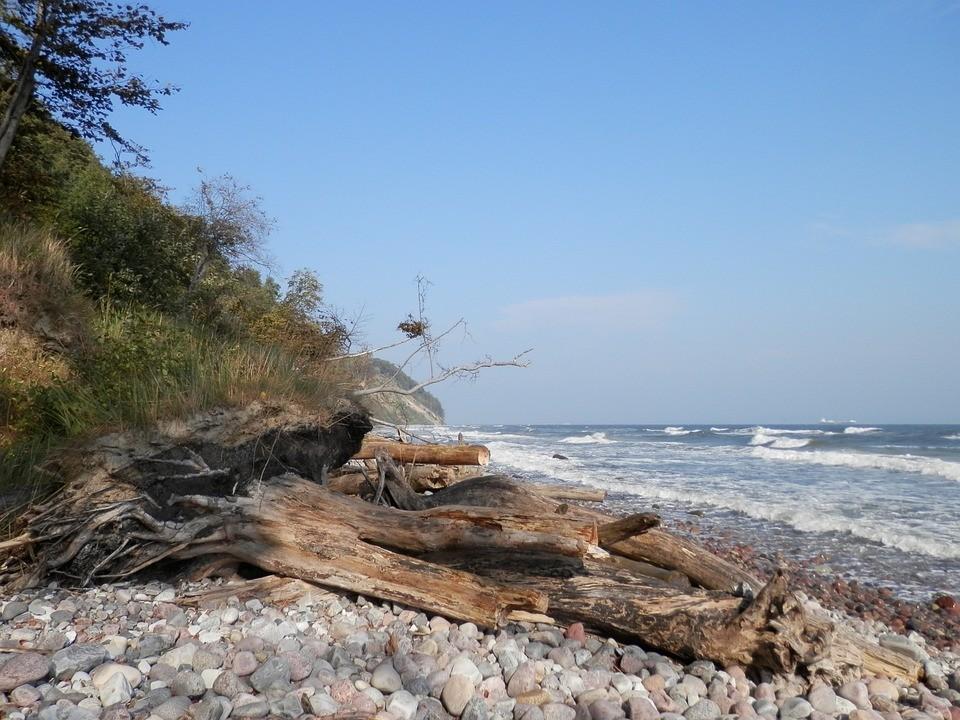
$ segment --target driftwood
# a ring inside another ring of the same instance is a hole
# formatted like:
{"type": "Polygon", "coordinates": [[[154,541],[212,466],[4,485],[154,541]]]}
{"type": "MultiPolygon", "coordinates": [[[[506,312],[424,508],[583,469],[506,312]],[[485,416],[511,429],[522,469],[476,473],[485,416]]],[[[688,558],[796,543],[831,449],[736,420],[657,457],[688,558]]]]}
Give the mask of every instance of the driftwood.
{"type": "MultiPolygon", "coordinates": [[[[326,468],[330,457],[345,458],[354,452],[330,446],[328,457],[310,453],[306,437],[326,430],[300,425],[290,440],[281,428],[224,445],[224,437],[191,445],[179,437],[154,438],[125,449],[121,459],[108,447],[53,499],[25,511],[13,542],[0,547],[0,582],[8,591],[55,575],[78,584],[128,577],[150,566],[203,559],[202,572],[243,562],[280,577],[396,602],[491,628],[508,621],[583,622],[590,627],[689,659],[704,658],[777,671],[805,670],[842,674],[878,667],[897,677],[916,677],[918,664],[849,636],[803,606],[780,574],[765,584],[703,549],[662,529],[656,516],[645,512],[618,519],[557,501],[504,477],[490,476],[468,479],[428,496],[415,494],[385,448],[379,447],[377,469],[368,479],[373,502],[342,494],[322,484],[325,473],[307,479],[294,472],[305,457],[313,468],[326,468]]],[[[264,580],[260,591],[295,594],[306,587],[264,580]]]]}
{"type": "MultiPolygon", "coordinates": [[[[462,480],[470,478],[467,474],[459,473],[444,474],[435,472],[434,468],[451,470],[470,466],[432,466],[410,465],[403,468],[405,478],[415,492],[433,491],[440,490],[462,480]]],[[[601,489],[586,487],[537,483],[524,483],[524,487],[528,487],[544,497],[559,500],[569,500],[581,502],[602,502],[606,497],[606,492],[601,489]]],[[[328,478],[326,486],[338,492],[348,495],[361,495],[370,489],[369,481],[372,471],[367,470],[364,472],[354,471],[336,474],[328,478]]]]}
{"type": "MultiPolygon", "coordinates": [[[[661,530],[654,529],[642,535],[624,540],[610,549],[618,555],[666,569],[680,572],[701,587],[733,593],[756,592],[762,587],[761,581],[737,566],[717,556],[691,541],[661,530]]],[[[393,472],[387,472],[387,484],[396,501],[395,506],[407,509],[419,509],[444,505],[523,507],[532,512],[555,515],[558,507],[557,503],[503,476],[483,476],[467,480],[437,491],[429,496],[417,495],[393,466],[393,472]]],[[[566,511],[570,516],[602,524],[615,520],[605,514],[576,506],[567,506],[566,511]]],[[[391,458],[382,453],[378,459],[386,465],[391,458]]]]}
{"type": "Polygon", "coordinates": [[[353,460],[373,459],[378,452],[386,452],[393,461],[401,463],[413,463],[447,465],[465,465],[480,466],[487,465],[491,459],[488,447],[477,445],[451,445],[402,443],[390,441],[371,440],[364,443],[358,452],[354,454],[353,460]]]}

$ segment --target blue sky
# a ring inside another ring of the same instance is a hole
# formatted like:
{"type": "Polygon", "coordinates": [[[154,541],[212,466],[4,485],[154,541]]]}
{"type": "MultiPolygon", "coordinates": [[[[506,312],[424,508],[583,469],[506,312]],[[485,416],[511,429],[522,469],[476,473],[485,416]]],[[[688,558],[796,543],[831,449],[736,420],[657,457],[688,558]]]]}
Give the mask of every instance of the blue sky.
{"type": "Polygon", "coordinates": [[[318,270],[330,302],[353,314],[363,312],[366,341],[377,345],[395,338],[394,326],[415,304],[417,274],[430,278],[429,309],[438,328],[465,316],[471,331],[444,344],[446,363],[534,348],[529,369],[491,370],[476,380],[436,388],[453,422],[811,422],[824,416],[873,422],[960,422],[960,138],[960,4],[953,2],[510,3],[234,2],[227,4],[156,0],[151,4],[167,16],[193,23],[166,48],[147,48],[134,62],[147,75],[182,86],[159,115],[118,112],[116,126],[152,150],[152,173],[181,197],[196,181],[197,166],[212,174],[229,172],[255,188],[278,223],[270,244],[279,276],[302,266],[318,270]]]}

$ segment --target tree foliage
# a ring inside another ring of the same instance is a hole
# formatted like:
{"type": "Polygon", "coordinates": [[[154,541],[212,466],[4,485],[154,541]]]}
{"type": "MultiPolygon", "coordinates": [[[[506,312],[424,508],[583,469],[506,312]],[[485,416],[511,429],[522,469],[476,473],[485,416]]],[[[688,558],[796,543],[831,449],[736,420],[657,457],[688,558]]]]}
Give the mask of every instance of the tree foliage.
{"type": "Polygon", "coordinates": [[[272,228],[273,222],[262,209],[262,200],[253,194],[249,186],[242,185],[232,175],[226,174],[215,178],[203,177],[190,200],[182,209],[189,225],[189,234],[193,240],[195,261],[189,289],[191,293],[196,290],[215,261],[224,260],[233,265],[252,264],[266,266],[265,241],[272,228]]]}
{"type": "Polygon", "coordinates": [[[2,93],[4,112],[0,127],[0,165],[4,161],[20,122],[32,99],[38,100],[55,117],[82,137],[91,140],[109,140],[141,161],[146,160],[143,148],[120,134],[108,121],[115,103],[146,109],[153,113],[160,108],[159,99],[174,92],[176,88],[149,80],[128,68],[128,54],[143,47],[149,39],[167,45],[167,34],[187,27],[185,23],[169,21],[145,5],[117,3],[106,0],[5,0],[0,6],[0,68],[6,77],[2,93]]]}

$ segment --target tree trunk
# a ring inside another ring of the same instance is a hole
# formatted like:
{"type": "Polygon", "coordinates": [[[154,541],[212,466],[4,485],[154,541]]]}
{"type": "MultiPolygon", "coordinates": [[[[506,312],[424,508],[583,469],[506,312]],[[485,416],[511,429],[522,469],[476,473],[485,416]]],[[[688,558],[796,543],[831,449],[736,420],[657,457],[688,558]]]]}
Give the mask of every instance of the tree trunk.
{"type": "Polygon", "coordinates": [[[414,463],[421,464],[482,466],[489,463],[490,453],[486,447],[477,445],[448,445],[401,443],[389,441],[368,441],[364,442],[359,452],[354,455],[353,460],[374,459],[378,451],[385,451],[392,460],[398,463],[414,463]]]}
{"type": "Polygon", "coordinates": [[[0,167],[2,167],[8,154],[16,135],[20,121],[27,108],[32,97],[35,86],[36,63],[39,58],[44,40],[42,25],[43,21],[43,5],[38,6],[38,15],[35,27],[35,33],[30,47],[18,72],[17,80],[7,107],[0,122],[0,167]]]}
{"type": "MultiPolygon", "coordinates": [[[[756,592],[762,587],[761,581],[737,566],[717,556],[693,542],[661,529],[653,529],[646,533],[614,544],[609,550],[624,557],[682,573],[703,588],[741,594],[745,590],[756,592]]],[[[416,509],[445,505],[486,506],[522,509],[529,513],[556,514],[559,504],[530,490],[526,485],[522,486],[503,476],[482,476],[465,480],[427,496],[419,496],[403,484],[402,478],[391,478],[388,473],[387,482],[399,508],[416,509]]],[[[616,519],[597,511],[571,505],[565,510],[570,516],[603,524],[616,519]]]]}

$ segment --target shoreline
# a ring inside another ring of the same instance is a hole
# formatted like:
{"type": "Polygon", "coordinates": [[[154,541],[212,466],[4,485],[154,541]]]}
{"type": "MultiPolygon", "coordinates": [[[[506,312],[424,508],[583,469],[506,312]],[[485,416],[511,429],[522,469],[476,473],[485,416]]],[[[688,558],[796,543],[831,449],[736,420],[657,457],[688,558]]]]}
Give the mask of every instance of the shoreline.
{"type": "MultiPolygon", "coordinates": [[[[952,594],[930,589],[928,601],[900,598],[895,589],[881,584],[846,578],[832,572],[820,572],[826,558],[820,554],[803,559],[792,557],[788,559],[781,554],[770,550],[761,550],[730,536],[722,537],[724,525],[718,524],[705,530],[697,521],[672,518],[669,524],[671,530],[687,535],[724,559],[761,578],[769,578],[778,567],[785,567],[798,589],[827,609],[845,614],[859,620],[882,623],[895,633],[918,632],[931,644],[941,650],[947,650],[960,654],[960,601],[952,594]]],[[[605,510],[623,512],[623,503],[611,504],[606,500],[598,505],[605,510]]],[[[646,510],[644,505],[637,505],[632,511],[646,510]]]]}
{"type": "Polygon", "coordinates": [[[337,593],[290,581],[294,591],[284,600],[264,601],[246,591],[250,582],[229,588],[221,579],[172,586],[157,582],[119,583],[75,592],[53,584],[6,599],[0,610],[0,715],[11,720],[158,720],[287,717],[375,718],[379,720],[799,720],[960,720],[960,658],[925,647],[921,638],[899,638],[900,646],[925,658],[926,680],[910,684],[878,677],[832,682],[750,672],[739,666],[721,668],[706,660],[681,662],[645,647],[587,633],[579,622],[567,627],[514,622],[498,629],[484,629],[385,602],[337,593]]]}

